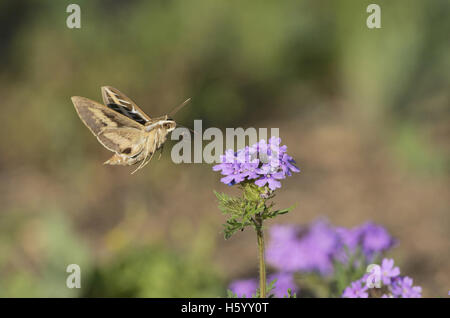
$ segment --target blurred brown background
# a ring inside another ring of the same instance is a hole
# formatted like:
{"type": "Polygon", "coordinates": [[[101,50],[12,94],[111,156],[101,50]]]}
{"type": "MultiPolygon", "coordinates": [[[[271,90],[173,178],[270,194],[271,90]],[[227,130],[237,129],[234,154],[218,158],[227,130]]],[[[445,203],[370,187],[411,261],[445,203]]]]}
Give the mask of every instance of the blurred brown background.
{"type": "Polygon", "coordinates": [[[76,1],[81,7],[81,29],[66,28],[66,6],[74,1],[8,1],[0,3],[0,93],[3,108],[0,130],[0,296],[97,296],[91,289],[101,290],[101,296],[223,296],[230,279],[256,274],[256,247],[253,232],[243,232],[225,242],[221,233],[222,217],[212,190],[234,192],[219,182],[220,176],[206,164],[174,164],[170,159],[170,145],[159,162],[154,159],[145,169],[131,176],[132,168],[101,165],[111,155],[95,139],[77,117],[69,96],[78,95],[101,101],[100,86],[109,85],[119,88],[152,116],[162,115],[189,96],[193,102],[175,118],[185,126],[192,126],[194,119],[203,119],[203,127],[278,127],[283,141],[303,172],[285,181],[276,201],[282,208],[298,202],[297,208],[277,222],[306,223],[321,216],[340,226],[355,226],[370,219],[387,227],[400,243],[391,254],[403,271],[424,288],[424,296],[446,296],[450,285],[449,149],[450,89],[449,2],[445,0],[374,1],[382,7],[382,29],[371,30],[366,27],[366,6],[373,1],[297,0],[267,3],[256,1],[76,1]],[[67,264],[80,264],[83,274],[81,291],[65,287],[67,264]]]}

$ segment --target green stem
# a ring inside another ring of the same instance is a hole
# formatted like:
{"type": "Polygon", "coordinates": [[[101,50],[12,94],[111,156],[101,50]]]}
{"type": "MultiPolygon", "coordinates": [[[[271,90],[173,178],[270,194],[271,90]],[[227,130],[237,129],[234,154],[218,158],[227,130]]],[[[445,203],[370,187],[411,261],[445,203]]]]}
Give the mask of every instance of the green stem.
{"type": "Polygon", "coordinates": [[[263,233],[262,222],[263,222],[261,217],[256,217],[256,223],[257,241],[258,245],[259,263],[259,267],[260,289],[260,298],[266,298],[266,277],[265,258],[265,254],[264,237],[263,233]]]}

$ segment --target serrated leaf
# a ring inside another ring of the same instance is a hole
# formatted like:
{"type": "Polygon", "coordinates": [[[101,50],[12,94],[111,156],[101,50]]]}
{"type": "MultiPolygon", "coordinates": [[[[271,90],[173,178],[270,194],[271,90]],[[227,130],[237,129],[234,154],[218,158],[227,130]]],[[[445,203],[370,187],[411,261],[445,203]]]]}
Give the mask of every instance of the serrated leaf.
{"type": "Polygon", "coordinates": [[[238,297],[237,293],[233,293],[233,290],[232,292],[229,288],[227,291],[227,298],[238,298],[238,297]]]}

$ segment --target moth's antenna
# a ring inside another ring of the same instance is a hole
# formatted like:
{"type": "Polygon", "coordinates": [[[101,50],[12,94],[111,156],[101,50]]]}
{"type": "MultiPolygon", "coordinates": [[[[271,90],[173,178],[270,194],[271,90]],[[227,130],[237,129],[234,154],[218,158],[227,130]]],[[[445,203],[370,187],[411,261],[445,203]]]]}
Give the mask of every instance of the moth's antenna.
{"type": "Polygon", "coordinates": [[[189,98],[180,105],[171,111],[168,116],[171,118],[173,118],[173,116],[187,104],[190,102],[191,98],[189,98]]]}

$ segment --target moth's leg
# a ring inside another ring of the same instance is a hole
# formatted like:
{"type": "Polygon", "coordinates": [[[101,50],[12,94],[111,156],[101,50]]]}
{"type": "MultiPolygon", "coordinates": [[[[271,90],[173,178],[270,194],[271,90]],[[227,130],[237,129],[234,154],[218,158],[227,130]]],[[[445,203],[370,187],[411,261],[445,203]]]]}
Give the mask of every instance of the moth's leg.
{"type": "Polygon", "coordinates": [[[144,158],[140,164],[131,174],[133,174],[137,171],[142,168],[148,155],[149,151],[148,148],[145,154],[144,158]]]}
{"type": "MultiPolygon", "coordinates": [[[[144,158],[138,167],[139,168],[137,168],[130,174],[133,174],[144,166],[144,164],[148,156],[150,148],[148,147],[147,146],[146,152],[144,158]]],[[[148,136],[145,143],[146,145],[148,141],[148,136]]]]}
{"type": "MultiPolygon", "coordinates": [[[[154,150],[151,155],[150,157],[145,163],[142,167],[142,168],[146,166],[148,163],[149,162],[150,162],[153,156],[156,151],[154,150]]],[[[152,148],[152,149],[156,149],[157,142],[156,137],[152,148]]],[[[150,147],[149,148],[150,150],[150,147]]]]}
{"type": "Polygon", "coordinates": [[[158,159],[159,161],[161,157],[163,152],[164,147],[164,143],[162,146],[161,144],[160,151],[158,159]]]}
{"type": "MultiPolygon", "coordinates": [[[[160,150],[159,156],[158,159],[159,161],[162,156],[163,151],[164,147],[164,143],[165,145],[164,141],[163,143],[159,143],[158,146],[155,141],[155,147],[159,146],[160,150]]],[[[158,139],[161,140],[162,137],[164,137],[160,135],[158,139]]]]}

